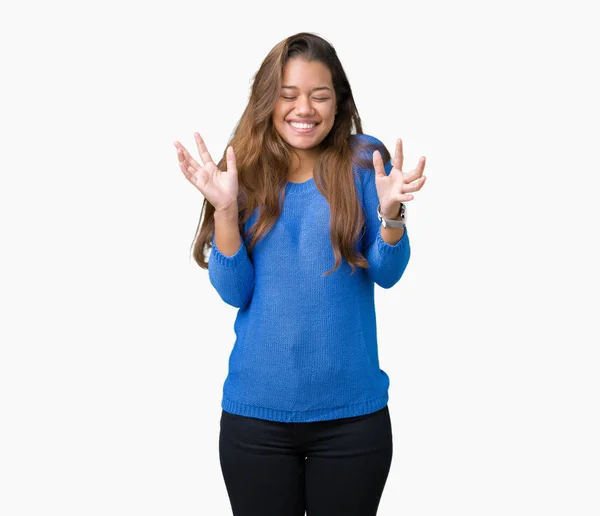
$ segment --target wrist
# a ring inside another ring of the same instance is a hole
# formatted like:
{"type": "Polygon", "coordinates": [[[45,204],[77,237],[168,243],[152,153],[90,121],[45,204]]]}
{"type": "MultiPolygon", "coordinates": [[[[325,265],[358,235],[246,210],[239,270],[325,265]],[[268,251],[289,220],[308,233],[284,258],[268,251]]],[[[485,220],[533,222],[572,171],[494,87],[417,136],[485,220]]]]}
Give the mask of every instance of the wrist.
{"type": "Polygon", "coordinates": [[[400,203],[399,213],[398,213],[396,218],[391,218],[384,215],[381,210],[381,205],[378,205],[377,212],[378,210],[378,217],[384,229],[391,228],[404,228],[406,223],[406,208],[404,204],[400,203]]]}
{"type": "Polygon", "coordinates": [[[385,206],[380,206],[380,211],[381,215],[387,219],[392,220],[400,220],[402,207],[402,202],[392,205],[385,206]]]}
{"type": "Polygon", "coordinates": [[[214,217],[220,219],[229,219],[233,218],[238,219],[239,210],[238,205],[236,201],[232,201],[232,202],[222,208],[216,209],[215,208],[214,217]]]}

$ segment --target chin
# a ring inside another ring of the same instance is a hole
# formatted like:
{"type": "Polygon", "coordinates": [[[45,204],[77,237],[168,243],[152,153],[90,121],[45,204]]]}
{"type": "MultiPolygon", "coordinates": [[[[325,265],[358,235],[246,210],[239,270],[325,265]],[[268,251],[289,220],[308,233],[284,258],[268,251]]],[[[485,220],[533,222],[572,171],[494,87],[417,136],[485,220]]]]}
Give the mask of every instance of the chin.
{"type": "Polygon", "coordinates": [[[290,132],[288,131],[281,135],[288,144],[294,147],[302,149],[307,149],[312,148],[317,146],[327,137],[328,133],[324,134],[320,132],[313,135],[308,135],[304,136],[296,133],[290,132]]]}
{"type": "Polygon", "coordinates": [[[289,145],[297,149],[306,150],[318,147],[323,139],[319,139],[310,141],[309,142],[305,141],[300,141],[294,138],[284,138],[289,145]]]}

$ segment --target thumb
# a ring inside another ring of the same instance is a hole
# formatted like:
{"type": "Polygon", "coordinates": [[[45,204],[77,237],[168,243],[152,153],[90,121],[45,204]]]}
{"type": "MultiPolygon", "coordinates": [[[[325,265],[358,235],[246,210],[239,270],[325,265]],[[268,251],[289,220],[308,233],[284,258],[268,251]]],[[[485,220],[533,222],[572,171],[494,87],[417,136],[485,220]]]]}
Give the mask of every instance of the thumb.
{"type": "Polygon", "coordinates": [[[373,163],[375,171],[375,176],[381,178],[387,176],[384,165],[382,157],[379,151],[375,150],[373,153],[373,163]]]}
{"type": "Polygon", "coordinates": [[[227,147],[226,154],[227,168],[227,172],[229,172],[233,173],[237,175],[236,157],[232,146],[231,145],[227,147]]]}

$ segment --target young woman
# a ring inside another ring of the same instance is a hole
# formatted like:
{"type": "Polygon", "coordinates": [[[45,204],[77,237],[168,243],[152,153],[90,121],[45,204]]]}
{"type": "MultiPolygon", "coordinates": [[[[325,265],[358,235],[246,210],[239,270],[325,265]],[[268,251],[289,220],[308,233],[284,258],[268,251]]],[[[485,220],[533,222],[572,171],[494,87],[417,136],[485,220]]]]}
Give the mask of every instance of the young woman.
{"type": "Polygon", "coordinates": [[[282,41],[271,50],[255,75],[249,101],[221,160],[215,163],[198,132],[195,136],[201,163],[197,162],[179,142],[175,142],[181,171],[204,196],[202,224],[195,237],[194,257],[199,266],[208,270],[210,281],[223,301],[239,309],[234,326],[236,336],[223,389],[219,449],[222,472],[235,516],[304,516],[375,516],[391,464],[393,444],[388,402],[389,377],[379,366],[373,284],[389,289],[399,281],[409,261],[410,247],[405,222],[405,205],[424,184],[424,156],[410,173],[403,172],[402,142],[398,138],[393,159],[381,141],[364,133],[349,83],[334,48],[321,37],[304,31],[282,41]],[[204,254],[208,247],[211,256],[206,262],[204,254]]]}

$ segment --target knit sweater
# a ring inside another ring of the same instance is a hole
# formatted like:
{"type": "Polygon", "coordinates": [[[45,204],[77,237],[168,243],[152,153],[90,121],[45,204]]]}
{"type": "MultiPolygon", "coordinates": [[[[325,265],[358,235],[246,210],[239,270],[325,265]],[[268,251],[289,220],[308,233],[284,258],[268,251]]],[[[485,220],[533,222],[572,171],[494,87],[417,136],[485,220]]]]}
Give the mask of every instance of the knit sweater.
{"type": "MultiPolygon", "coordinates": [[[[335,265],[329,226],[330,221],[329,204],[317,188],[313,178],[301,183],[287,183],[282,211],[276,223],[248,254],[247,232],[258,216],[257,209],[245,224],[241,245],[232,257],[222,254],[213,239],[208,264],[210,282],[224,302],[238,309],[234,325],[236,339],[229,357],[228,374],[223,385],[222,409],[233,414],[281,422],[311,422],[364,415],[384,408],[388,401],[389,377],[379,364],[374,291],[374,284],[388,289],[399,281],[411,256],[407,229],[395,245],[388,244],[381,237],[377,208],[379,201],[375,185],[374,167],[363,169],[353,165],[356,188],[365,217],[365,227],[358,247],[369,263],[369,268],[356,267],[353,275],[346,259],[335,272],[322,276],[335,265]]],[[[381,149],[382,143],[371,135],[353,135],[353,143],[360,139],[381,149]]],[[[384,164],[386,175],[390,173],[392,166],[389,160],[384,164]]]]}

